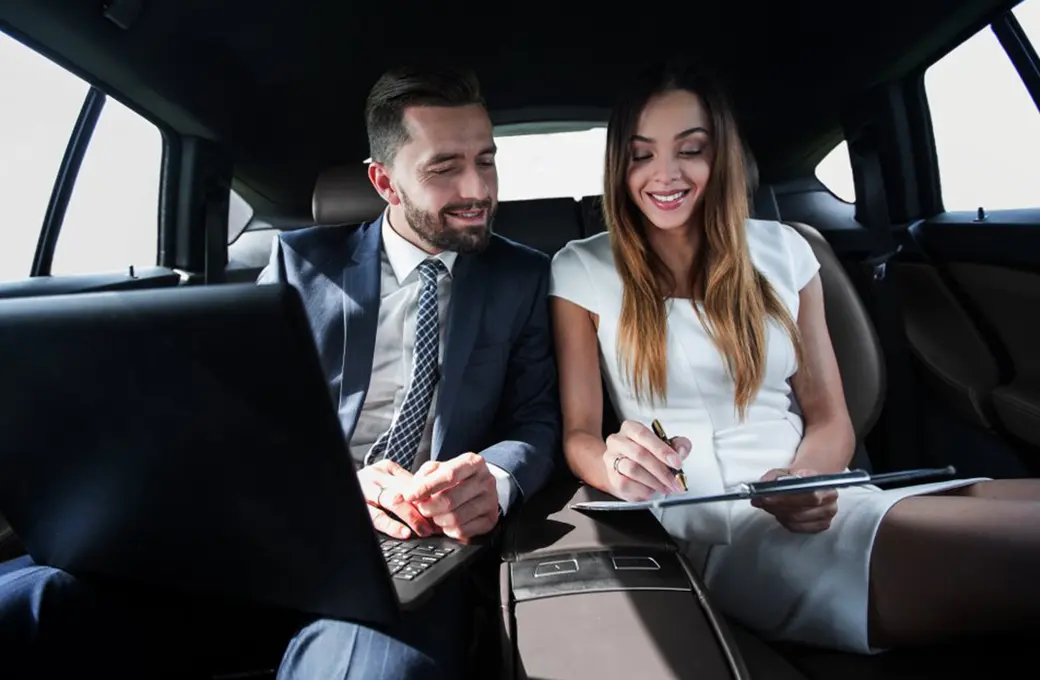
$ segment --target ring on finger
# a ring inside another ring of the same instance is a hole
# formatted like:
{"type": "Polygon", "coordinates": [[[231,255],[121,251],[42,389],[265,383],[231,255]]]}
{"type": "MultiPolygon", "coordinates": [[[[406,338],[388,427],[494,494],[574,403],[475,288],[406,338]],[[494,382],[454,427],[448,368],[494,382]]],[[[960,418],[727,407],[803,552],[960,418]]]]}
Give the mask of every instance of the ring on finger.
{"type": "Polygon", "coordinates": [[[619,465],[622,460],[625,457],[621,455],[617,455],[614,459],[612,467],[613,467],[614,472],[618,474],[622,474],[619,469],[619,465]]]}

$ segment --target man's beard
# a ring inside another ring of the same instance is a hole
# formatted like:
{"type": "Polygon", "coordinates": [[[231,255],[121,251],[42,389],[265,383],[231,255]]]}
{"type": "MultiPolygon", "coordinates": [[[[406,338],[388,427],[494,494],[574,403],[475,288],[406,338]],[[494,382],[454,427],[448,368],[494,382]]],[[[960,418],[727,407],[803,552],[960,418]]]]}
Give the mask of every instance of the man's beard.
{"type": "Polygon", "coordinates": [[[400,196],[405,216],[413,231],[427,244],[441,250],[465,254],[483,252],[489,241],[493,216],[492,203],[490,199],[466,204],[454,204],[446,206],[436,213],[425,212],[417,208],[402,192],[400,196]],[[463,229],[452,228],[448,223],[447,212],[458,212],[483,209],[487,216],[486,224],[469,226],[463,229]]]}

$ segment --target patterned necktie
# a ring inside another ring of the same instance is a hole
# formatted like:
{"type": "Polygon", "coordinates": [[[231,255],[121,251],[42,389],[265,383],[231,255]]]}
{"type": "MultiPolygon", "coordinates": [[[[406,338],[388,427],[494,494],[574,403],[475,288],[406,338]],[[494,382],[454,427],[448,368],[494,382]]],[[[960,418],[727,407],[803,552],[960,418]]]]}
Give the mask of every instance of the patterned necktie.
{"type": "Polygon", "coordinates": [[[419,296],[411,383],[399,413],[391,426],[372,446],[366,458],[366,465],[375,462],[381,456],[394,461],[407,470],[411,470],[426,424],[435,388],[439,378],[439,342],[440,338],[437,282],[439,274],[447,270],[439,259],[427,259],[418,266],[418,272],[422,285],[419,296]]]}

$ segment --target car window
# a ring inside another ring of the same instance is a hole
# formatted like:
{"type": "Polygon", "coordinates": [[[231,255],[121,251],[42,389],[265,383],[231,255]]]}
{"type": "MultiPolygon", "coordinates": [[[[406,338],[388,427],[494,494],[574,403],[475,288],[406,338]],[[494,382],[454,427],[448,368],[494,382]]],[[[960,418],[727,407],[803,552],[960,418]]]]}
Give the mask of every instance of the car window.
{"type": "Polygon", "coordinates": [[[106,101],[88,146],[74,186],[55,250],[51,273],[56,276],[125,270],[128,266],[152,266],[156,265],[158,246],[158,211],[163,142],[160,132],[153,124],[109,96],[106,101]]]}
{"type": "MultiPolygon", "coordinates": [[[[112,97],[107,97],[83,158],[56,243],[51,274],[64,275],[123,271],[130,266],[155,266],[158,246],[158,210],[163,148],[163,140],[158,127],[112,97]]],[[[74,127],[91,85],[19,42],[0,31],[0,86],[5,94],[0,111],[0,243],[0,282],[28,279],[54,184],[74,127]]],[[[229,201],[229,235],[237,236],[253,217],[253,208],[233,189],[229,201]]]]}
{"type": "MultiPolygon", "coordinates": [[[[1040,207],[1040,167],[1036,164],[1040,153],[1040,115],[1017,71],[992,30],[986,28],[959,46],[931,67],[925,74],[925,87],[932,119],[944,206],[948,210],[1007,209],[1040,207]]],[[[1040,34],[1040,0],[1026,0],[1013,11],[1028,36],[1035,42],[1040,34]]]]}
{"type": "Polygon", "coordinates": [[[52,188],[70,135],[89,87],[86,83],[5,34],[0,33],[0,89],[5,93],[0,110],[0,209],[0,280],[7,281],[28,278],[52,188]]]}
{"type": "Polygon", "coordinates": [[[847,143],[843,140],[828,153],[818,164],[815,171],[816,176],[825,187],[841,200],[851,203],[855,203],[855,193],[854,180],[847,143]]]}
{"type": "MultiPolygon", "coordinates": [[[[116,271],[131,265],[155,265],[158,247],[158,196],[163,140],[156,126],[111,97],[107,98],[87,148],[70,199],[56,245],[51,271],[55,275],[116,271]]],[[[12,38],[0,32],[0,86],[6,95],[0,113],[0,185],[0,281],[28,278],[51,194],[71,134],[90,87],[88,83],[12,38]]]]}
{"type": "Polygon", "coordinates": [[[504,201],[565,197],[576,198],[589,195],[601,195],[603,191],[606,133],[606,126],[593,126],[585,129],[549,132],[519,133],[506,127],[496,128],[497,164],[499,180],[499,200],[504,201]]]}

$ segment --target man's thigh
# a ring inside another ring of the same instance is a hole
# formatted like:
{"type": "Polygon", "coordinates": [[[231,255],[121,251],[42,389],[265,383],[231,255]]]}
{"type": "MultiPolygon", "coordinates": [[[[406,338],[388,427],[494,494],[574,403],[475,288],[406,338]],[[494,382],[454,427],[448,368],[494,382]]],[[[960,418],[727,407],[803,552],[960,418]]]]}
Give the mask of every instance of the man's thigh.
{"type": "MultiPolygon", "coordinates": [[[[0,565],[0,647],[5,648],[4,665],[18,677],[44,677],[76,668],[102,671],[109,677],[129,677],[152,671],[143,664],[165,651],[167,641],[176,643],[152,628],[151,636],[145,634],[149,627],[139,612],[129,607],[125,599],[115,594],[108,598],[102,589],[95,588],[58,569],[34,564],[30,558],[22,557],[0,565]]],[[[163,669],[171,673],[184,671],[178,656],[163,663],[163,669]]]]}
{"type": "Polygon", "coordinates": [[[445,675],[436,661],[417,649],[390,635],[350,622],[322,619],[305,626],[290,642],[278,671],[277,680],[446,680],[452,676],[445,675]]]}
{"type": "Polygon", "coordinates": [[[307,680],[319,678],[351,679],[358,678],[421,680],[440,678],[454,679],[464,676],[471,633],[473,597],[462,573],[439,585],[431,599],[419,608],[403,613],[401,624],[385,634],[350,622],[323,619],[304,626],[288,646],[279,671],[279,680],[307,680]]]}
{"type": "Polygon", "coordinates": [[[277,661],[296,626],[280,620],[280,631],[272,626],[276,621],[249,613],[233,613],[217,608],[207,608],[203,600],[161,593],[142,587],[130,587],[77,578],[61,570],[35,564],[26,556],[0,565],[0,647],[16,651],[4,654],[4,661],[41,673],[63,663],[74,664],[79,670],[98,669],[108,677],[188,677],[194,672],[218,669],[239,670],[240,663],[250,668],[256,663],[270,668],[277,661]]]}

